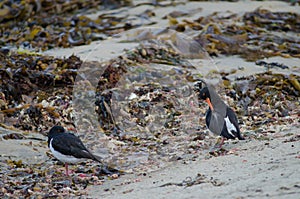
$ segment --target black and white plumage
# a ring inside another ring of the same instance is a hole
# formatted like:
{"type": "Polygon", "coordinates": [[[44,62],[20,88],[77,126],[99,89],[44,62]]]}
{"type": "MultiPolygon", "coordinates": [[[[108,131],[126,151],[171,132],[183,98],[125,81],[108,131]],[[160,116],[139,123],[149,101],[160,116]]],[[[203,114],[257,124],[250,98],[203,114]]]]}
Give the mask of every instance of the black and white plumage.
{"type": "Polygon", "coordinates": [[[66,170],[66,174],[68,177],[68,163],[74,163],[88,159],[91,159],[97,161],[101,163],[101,158],[94,155],[84,146],[82,142],[78,137],[73,134],[68,132],[61,126],[55,126],[50,129],[50,130],[48,134],[48,145],[51,151],[55,158],[64,163],[65,163],[66,170]]]}
{"type": "Polygon", "coordinates": [[[244,139],[241,135],[238,122],[236,115],[232,109],[227,105],[224,102],[219,96],[216,92],[212,85],[210,85],[201,80],[201,81],[205,83],[205,87],[204,87],[200,89],[194,89],[199,91],[199,98],[206,101],[209,106],[209,108],[206,113],[206,123],[207,127],[210,131],[216,135],[221,136],[222,136],[222,141],[219,147],[221,147],[224,141],[224,138],[230,139],[234,139],[238,138],[240,140],[244,140],[244,139]]]}

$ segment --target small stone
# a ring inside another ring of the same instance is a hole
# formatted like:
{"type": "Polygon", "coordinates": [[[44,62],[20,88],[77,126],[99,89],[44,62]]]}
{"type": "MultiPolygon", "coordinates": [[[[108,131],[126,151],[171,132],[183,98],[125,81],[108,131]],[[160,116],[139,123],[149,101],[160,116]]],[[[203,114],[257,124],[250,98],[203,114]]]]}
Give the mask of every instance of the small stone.
{"type": "Polygon", "coordinates": [[[118,174],[113,174],[111,175],[112,179],[117,179],[119,177],[118,174]]]}

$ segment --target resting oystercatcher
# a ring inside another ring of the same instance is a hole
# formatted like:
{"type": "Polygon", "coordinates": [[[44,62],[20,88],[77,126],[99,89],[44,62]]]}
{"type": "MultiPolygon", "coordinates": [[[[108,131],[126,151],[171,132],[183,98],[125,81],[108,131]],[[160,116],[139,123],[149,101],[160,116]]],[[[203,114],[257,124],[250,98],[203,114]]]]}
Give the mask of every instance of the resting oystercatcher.
{"type": "Polygon", "coordinates": [[[65,163],[66,173],[67,177],[69,175],[68,168],[68,163],[75,163],[83,160],[90,159],[94,160],[98,162],[102,163],[101,158],[94,155],[84,146],[82,142],[78,137],[71,133],[66,131],[62,126],[55,126],[50,129],[50,130],[48,134],[48,146],[53,154],[55,158],[64,163],[65,163]]]}
{"type": "Polygon", "coordinates": [[[236,115],[232,109],[227,105],[222,100],[216,92],[212,85],[208,84],[201,80],[195,84],[195,90],[199,92],[198,98],[206,101],[209,106],[209,108],[206,113],[206,125],[209,130],[216,135],[222,136],[222,142],[216,147],[221,148],[224,142],[224,138],[230,139],[234,139],[238,138],[240,140],[245,140],[241,135],[238,122],[236,115]],[[206,86],[200,89],[200,82],[203,82],[206,86]]]}

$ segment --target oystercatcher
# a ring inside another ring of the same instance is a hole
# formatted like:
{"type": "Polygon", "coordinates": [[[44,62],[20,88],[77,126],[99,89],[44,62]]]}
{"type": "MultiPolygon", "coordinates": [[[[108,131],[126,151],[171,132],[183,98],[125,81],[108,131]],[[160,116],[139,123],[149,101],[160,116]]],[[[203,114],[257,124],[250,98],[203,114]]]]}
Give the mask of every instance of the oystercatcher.
{"type": "Polygon", "coordinates": [[[199,92],[198,98],[206,101],[209,106],[209,108],[206,113],[206,125],[209,130],[214,134],[222,137],[221,143],[217,146],[218,142],[215,147],[221,148],[224,142],[224,138],[230,139],[234,139],[238,138],[240,140],[245,140],[241,135],[238,122],[236,115],[232,109],[227,105],[222,100],[216,92],[212,85],[206,83],[202,79],[195,84],[195,91],[199,92]],[[202,88],[201,87],[201,81],[206,85],[202,88]]]}
{"type": "Polygon", "coordinates": [[[68,168],[68,163],[75,163],[83,160],[90,159],[94,160],[98,162],[102,163],[101,158],[94,155],[84,146],[82,142],[78,137],[71,133],[66,131],[62,126],[55,126],[50,129],[50,130],[48,134],[48,146],[53,154],[55,158],[64,163],[65,163],[66,173],[67,177],[69,175],[68,168]]]}

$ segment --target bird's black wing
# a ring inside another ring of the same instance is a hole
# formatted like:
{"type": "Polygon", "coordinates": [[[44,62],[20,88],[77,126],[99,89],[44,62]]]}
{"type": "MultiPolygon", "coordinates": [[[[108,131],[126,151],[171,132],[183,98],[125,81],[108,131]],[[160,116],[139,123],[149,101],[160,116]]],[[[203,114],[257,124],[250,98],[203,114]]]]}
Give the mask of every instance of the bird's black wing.
{"type": "Polygon", "coordinates": [[[90,159],[97,160],[89,151],[83,144],[79,138],[73,134],[71,133],[62,133],[54,137],[53,138],[52,143],[52,147],[57,151],[65,155],[68,155],[73,156],[77,158],[85,158],[90,159]]]}

